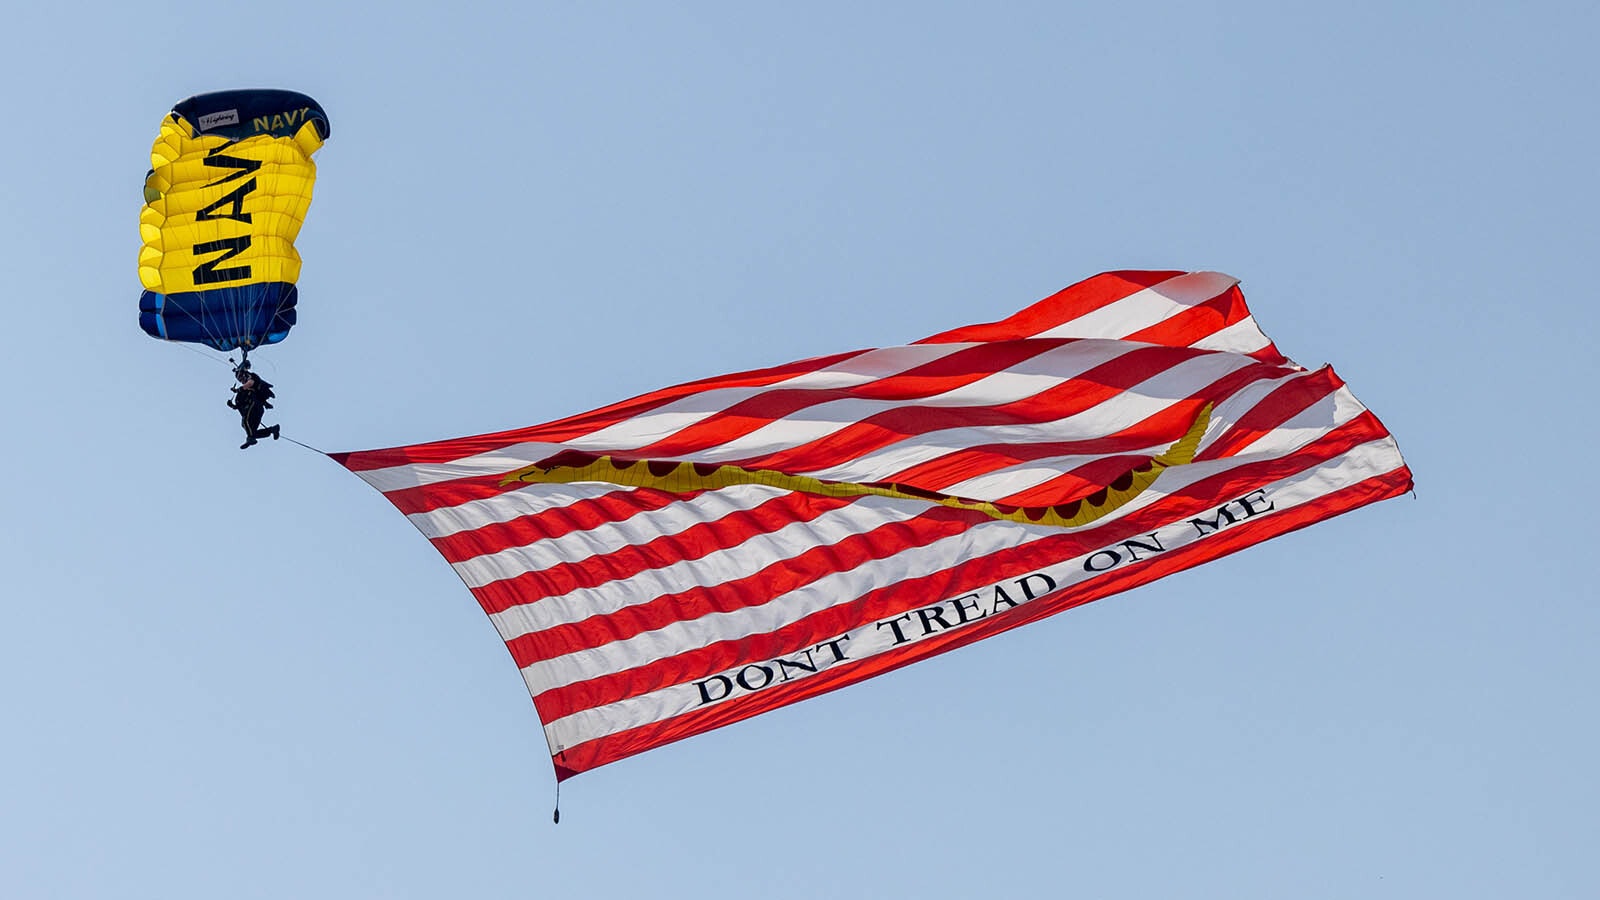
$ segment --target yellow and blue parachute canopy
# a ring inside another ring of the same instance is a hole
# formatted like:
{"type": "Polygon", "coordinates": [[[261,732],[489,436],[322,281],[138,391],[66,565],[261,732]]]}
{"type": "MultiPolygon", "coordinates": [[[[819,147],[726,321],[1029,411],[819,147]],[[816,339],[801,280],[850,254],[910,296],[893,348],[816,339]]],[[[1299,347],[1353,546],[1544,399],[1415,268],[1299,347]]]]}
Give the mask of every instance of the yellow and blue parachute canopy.
{"type": "Polygon", "coordinates": [[[139,258],[141,328],[156,338],[202,343],[219,350],[248,349],[282,340],[296,321],[297,283],[301,262],[294,243],[311,203],[316,170],[312,157],[330,135],[329,119],[318,103],[306,95],[286,90],[256,89],[201,94],[183,101],[164,119],[151,153],[151,168],[146,177],[140,227],[143,244],[139,258]]]}

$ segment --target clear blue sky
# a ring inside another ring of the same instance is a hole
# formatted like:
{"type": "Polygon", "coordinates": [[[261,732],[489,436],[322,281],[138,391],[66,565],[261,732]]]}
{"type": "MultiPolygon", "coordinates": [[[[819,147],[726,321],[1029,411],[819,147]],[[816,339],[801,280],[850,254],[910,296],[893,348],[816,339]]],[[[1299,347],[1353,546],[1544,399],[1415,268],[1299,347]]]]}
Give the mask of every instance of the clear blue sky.
{"type": "Polygon", "coordinates": [[[1597,896],[1597,590],[1591,585],[1595,353],[1597,8],[1591,3],[1233,4],[681,4],[233,4],[29,3],[7,14],[1,244],[10,307],[0,344],[0,574],[0,896],[20,898],[845,897],[1585,898],[1597,896]],[[364,449],[532,424],[669,383],[839,350],[891,344],[1007,314],[1081,277],[1113,268],[1215,268],[1238,276],[1264,330],[1301,364],[1331,362],[1401,441],[1419,494],[1370,507],[1195,570],[848,689],[585,774],[562,787],[563,824],[550,825],[554,781],[536,714],[499,639],[451,570],[380,496],[327,460],[281,441],[240,453],[226,366],[138,331],[137,212],[150,141],[170,104],[198,91],[283,86],[316,96],[334,123],[302,249],[301,326],[260,358],[287,434],[327,450],[364,449]]]}

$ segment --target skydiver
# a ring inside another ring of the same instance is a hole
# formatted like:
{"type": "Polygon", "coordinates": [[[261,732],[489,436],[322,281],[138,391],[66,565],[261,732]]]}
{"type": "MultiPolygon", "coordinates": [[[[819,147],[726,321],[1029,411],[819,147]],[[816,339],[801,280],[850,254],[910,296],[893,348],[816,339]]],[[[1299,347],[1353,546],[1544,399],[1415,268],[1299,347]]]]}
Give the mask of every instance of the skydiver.
{"type": "Polygon", "coordinates": [[[233,371],[239,384],[230,388],[233,394],[226,404],[240,413],[242,426],[246,434],[246,440],[239,449],[246,449],[257,443],[257,439],[270,436],[275,440],[279,439],[280,426],[261,427],[261,420],[265,410],[273,407],[269,400],[274,396],[271,384],[260,378],[250,371],[249,364],[246,360],[233,371]]]}

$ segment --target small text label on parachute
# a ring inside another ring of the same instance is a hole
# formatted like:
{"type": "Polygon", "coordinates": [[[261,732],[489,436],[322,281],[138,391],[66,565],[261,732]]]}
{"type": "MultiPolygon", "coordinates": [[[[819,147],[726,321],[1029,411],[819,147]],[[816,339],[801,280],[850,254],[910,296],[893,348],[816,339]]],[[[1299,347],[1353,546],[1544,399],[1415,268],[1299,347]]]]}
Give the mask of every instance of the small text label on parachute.
{"type": "Polygon", "coordinates": [[[269,117],[257,117],[252,120],[252,126],[256,132],[269,132],[282,133],[304,123],[311,112],[309,106],[303,108],[273,115],[269,117]]]}
{"type": "Polygon", "coordinates": [[[237,124],[240,120],[238,109],[229,109],[200,116],[197,123],[200,130],[205,131],[224,126],[237,124]]]}

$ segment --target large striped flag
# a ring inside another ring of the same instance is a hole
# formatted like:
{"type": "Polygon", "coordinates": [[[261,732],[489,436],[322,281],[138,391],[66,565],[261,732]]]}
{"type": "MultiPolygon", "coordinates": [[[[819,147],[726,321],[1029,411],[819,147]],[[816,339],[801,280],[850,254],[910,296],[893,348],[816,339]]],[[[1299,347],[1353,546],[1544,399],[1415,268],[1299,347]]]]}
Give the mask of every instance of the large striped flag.
{"type": "Polygon", "coordinates": [[[1132,587],[1409,489],[1412,478],[1390,434],[1327,367],[1307,371],[1282,355],[1251,318],[1235,279],[1218,273],[1120,271],[1092,277],[999,322],[960,328],[905,346],[850,352],[675,386],[545,425],[334,457],[384,494],[436,546],[475,595],[521,670],[546,732],[558,779],[846,685],[1132,587]]]}

